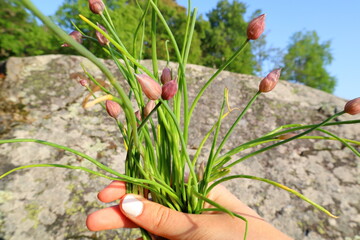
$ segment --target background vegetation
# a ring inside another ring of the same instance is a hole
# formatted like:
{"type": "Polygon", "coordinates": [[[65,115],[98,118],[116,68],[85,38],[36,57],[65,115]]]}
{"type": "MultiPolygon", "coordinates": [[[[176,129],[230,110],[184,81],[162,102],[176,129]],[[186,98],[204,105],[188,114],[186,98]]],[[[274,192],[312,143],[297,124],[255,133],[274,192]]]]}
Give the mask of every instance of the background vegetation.
{"type": "MultiPolygon", "coordinates": [[[[327,72],[326,67],[332,62],[331,41],[321,42],[315,31],[297,32],[291,37],[289,46],[284,49],[271,48],[267,45],[265,33],[259,41],[252,43],[246,48],[241,56],[229,66],[228,70],[235,72],[264,76],[269,69],[264,69],[265,62],[273,68],[283,67],[282,79],[300,83],[332,93],[336,84],[336,79],[327,72]]],[[[245,19],[246,5],[238,0],[231,1],[225,0],[219,0],[217,7],[204,16],[198,16],[192,47],[188,62],[216,68],[223,64],[241,44],[245,40],[247,23],[255,16],[260,14],[260,10],[251,14],[251,19],[245,19]]],[[[12,56],[26,56],[46,54],[77,54],[70,48],[60,48],[62,42],[57,39],[49,32],[47,28],[37,22],[33,16],[19,6],[18,0],[0,0],[2,8],[0,14],[0,61],[12,56]]],[[[132,52],[133,33],[137,27],[138,20],[146,6],[146,1],[126,0],[106,0],[107,5],[114,16],[114,25],[125,46],[132,52]]],[[[71,21],[75,24],[89,36],[94,36],[94,32],[87,32],[88,26],[77,17],[79,13],[96,21],[88,9],[88,0],[65,0],[63,4],[52,17],[54,21],[66,31],[70,32],[74,28],[71,21]]],[[[159,6],[178,40],[179,46],[182,46],[182,41],[186,26],[186,9],[177,4],[175,0],[159,0],[159,6]]],[[[161,60],[166,58],[165,43],[168,37],[162,24],[158,24],[158,56],[161,60]]],[[[145,32],[143,59],[151,58],[151,38],[149,25],[140,30],[145,32]]],[[[98,56],[104,58],[108,57],[96,42],[86,39],[83,44],[98,56]]],[[[175,60],[172,48],[169,43],[170,56],[171,60],[175,60]]],[[[151,14],[147,16],[150,22],[151,14]]],[[[136,43],[142,42],[138,38],[136,43]]]]}

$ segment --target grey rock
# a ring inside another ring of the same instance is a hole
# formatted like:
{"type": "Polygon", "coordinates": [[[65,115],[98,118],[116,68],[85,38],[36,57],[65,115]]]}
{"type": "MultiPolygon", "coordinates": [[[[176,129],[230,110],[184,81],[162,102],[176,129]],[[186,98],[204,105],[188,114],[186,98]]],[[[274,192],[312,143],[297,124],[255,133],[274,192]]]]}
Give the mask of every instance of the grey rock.
{"type": "MultiPolygon", "coordinates": [[[[340,216],[340,219],[332,219],[315,209],[307,203],[273,186],[251,180],[234,180],[225,184],[236,195],[279,229],[296,239],[359,239],[360,225],[360,159],[337,142],[329,141],[297,140],[246,160],[232,169],[232,174],[247,174],[274,180],[298,191],[340,216]]],[[[0,138],[36,138],[64,145],[86,153],[120,172],[124,171],[125,150],[122,145],[122,140],[112,119],[98,106],[85,111],[80,105],[86,96],[84,89],[77,82],[82,76],[81,61],[97,79],[105,79],[102,73],[85,58],[74,56],[49,55],[24,58],[10,58],[7,62],[7,78],[0,81],[0,138]]],[[[54,168],[38,168],[15,172],[0,181],[0,239],[128,239],[138,234],[129,230],[115,230],[98,233],[89,232],[85,225],[86,214],[106,206],[96,199],[97,191],[110,182],[78,171],[54,168]]],[[[303,124],[316,123],[342,109],[346,101],[329,94],[304,86],[281,81],[274,91],[261,96],[237,127],[227,145],[229,149],[263,134],[283,124],[299,123],[303,124]]],[[[231,108],[242,108],[257,90],[260,78],[223,71],[207,90],[195,110],[189,133],[189,151],[193,156],[203,136],[215,122],[219,113],[224,86],[228,88],[231,108]]],[[[90,163],[61,150],[31,143],[0,144],[0,174],[18,166],[37,163],[51,163],[75,165],[96,169],[90,163]]],[[[188,64],[187,78],[190,103],[204,83],[213,73],[214,69],[188,64]]],[[[359,126],[347,125],[325,128],[342,137],[359,140],[360,130],[359,126]]],[[[220,133],[222,137],[240,112],[235,109],[224,121],[220,133]]],[[[125,88],[124,82],[111,61],[105,61],[125,88]]],[[[209,152],[208,144],[201,155],[204,159],[209,152]]],[[[348,120],[356,118],[344,115],[338,119],[348,120]]],[[[151,61],[144,61],[145,66],[150,67],[151,61]]],[[[159,70],[166,64],[160,62],[159,70]]],[[[176,63],[171,63],[172,68],[176,68],[176,63]]]]}

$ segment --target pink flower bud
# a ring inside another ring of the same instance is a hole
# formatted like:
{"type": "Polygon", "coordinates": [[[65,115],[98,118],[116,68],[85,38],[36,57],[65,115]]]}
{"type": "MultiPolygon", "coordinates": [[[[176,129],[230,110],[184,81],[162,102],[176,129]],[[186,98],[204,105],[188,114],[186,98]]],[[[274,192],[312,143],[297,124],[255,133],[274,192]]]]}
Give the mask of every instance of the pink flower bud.
{"type": "Polygon", "coordinates": [[[142,120],[141,114],[140,110],[137,110],[135,113],[136,118],[141,122],[142,120]]]}
{"type": "MultiPolygon", "coordinates": [[[[103,46],[109,44],[110,41],[106,38],[105,37],[105,36],[100,33],[101,32],[96,31],[96,36],[98,40],[99,43],[103,46]]],[[[96,25],[105,32],[107,33],[107,30],[102,25],[98,24],[96,25]]]]}
{"type": "Polygon", "coordinates": [[[178,88],[178,83],[177,85],[176,79],[175,79],[168,82],[162,86],[162,99],[167,100],[168,100],[174,97],[174,96],[177,92],[178,88]]]}
{"type": "Polygon", "coordinates": [[[136,77],[139,82],[141,86],[142,90],[147,97],[151,100],[157,100],[161,95],[162,89],[159,83],[158,83],[146,74],[140,74],[136,75],[136,77]]]}
{"type": "Polygon", "coordinates": [[[144,117],[147,117],[155,107],[156,105],[154,100],[149,100],[146,105],[144,109],[144,117]]]}
{"type": "Polygon", "coordinates": [[[247,38],[250,40],[255,40],[259,38],[263,32],[265,28],[265,14],[263,14],[255,18],[248,24],[247,33],[247,38]]]}
{"type": "MultiPolygon", "coordinates": [[[[74,31],[70,33],[69,36],[70,36],[76,41],[81,44],[82,44],[82,34],[78,31],[74,31]]],[[[62,47],[67,47],[71,46],[67,43],[65,43],[60,46],[62,47]]]]}
{"type": "Polygon", "coordinates": [[[88,86],[88,81],[85,79],[81,79],[79,82],[81,85],[85,87],[86,86],[88,86]]]}
{"type": "Polygon", "coordinates": [[[100,14],[104,11],[105,7],[105,6],[102,0],[89,0],[89,7],[91,11],[95,14],[100,14]]]}
{"type": "Polygon", "coordinates": [[[168,82],[172,80],[172,71],[167,67],[165,67],[162,72],[161,79],[162,84],[166,84],[168,82]]]}
{"type": "Polygon", "coordinates": [[[360,113],[360,97],[356,98],[347,102],[344,108],[344,112],[345,112],[351,115],[355,115],[360,113]]]}
{"type": "Polygon", "coordinates": [[[276,85],[280,77],[281,72],[281,68],[277,69],[276,69],[271,72],[260,82],[259,89],[260,92],[268,92],[272,90],[276,85]]]}
{"type": "Polygon", "coordinates": [[[121,112],[121,108],[119,104],[116,102],[109,100],[107,100],[105,104],[106,108],[106,110],[110,116],[116,119],[117,119],[121,112]]]}

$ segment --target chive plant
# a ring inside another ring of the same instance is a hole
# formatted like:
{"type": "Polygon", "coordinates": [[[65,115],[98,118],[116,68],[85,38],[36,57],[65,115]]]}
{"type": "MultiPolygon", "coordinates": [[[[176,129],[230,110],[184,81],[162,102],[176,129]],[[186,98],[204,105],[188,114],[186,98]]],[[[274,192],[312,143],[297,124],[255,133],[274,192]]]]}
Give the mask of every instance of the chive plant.
{"type": "MultiPolygon", "coordinates": [[[[97,170],[92,170],[84,167],[56,164],[36,164],[17,167],[1,175],[0,179],[17,170],[39,167],[55,167],[81,170],[94,175],[112,180],[125,181],[127,185],[127,192],[140,194],[172,209],[188,213],[198,214],[212,210],[222,211],[241,219],[247,223],[246,218],[230,211],[206,197],[217,184],[234,179],[245,178],[265,182],[297,196],[332,217],[336,217],[327,210],[294,190],[271,180],[249,175],[230,175],[230,171],[233,166],[251,157],[296,139],[322,139],[339,141],[360,157],[360,153],[355,148],[360,142],[339,137],[324,128],[329,125],[358,124],[360,120],[344,121],[334,121],[335,118],[345,113],[354,115],[360,113],[360,98],[349,101],[342,111],[317,124],[307,125],[294,124],[281,126],[271,132],[226,151],[226,143],[239,122],[260,95],[270,91],[275,87],[280,77],[281,68],[269,73],[259,84],[259,89],[238,116],[224,136],[219,135],[223,120],[230,112],[228,105],[228,93],[225,88],[221,108],[217,120],[204,136],[195,155],[191,159],[187,148],[189,128],[192,116],[202,95],[219,74],[240,55],[242,50],[252,41],[260,37],[265,27],[265,14],[261,15],[250,22],[247,31],[247,39],[239,45],[238,49],[204,84],[190,104],[188,97],[186,75],[186,67],[196,20],[197,10],[191,8],[191,0],[188,1],[187,22],[182,46],[178,45],[173,34],[159,8],[156,0],[148,0],[138,6],[143,10],[133,37],[133,51],[129,52],[118,35],[108,10],[102,0],[89,0],[89,7],[92,12],[101,16],[102,22],[96,24],[84,16],[78,15],[96,34],[96,39],[86,35],[78,27],[69,35],[59,28],[45,16],[28,0],[19,0],[22,4],[41,20],[59,37],[64,41],[63,47],[71,47],[94,63],[104,74],[114,90],[110,90],[101,84],[83,67],[88,79],[81,79],[80,84],[87,88],[94,98],[83,106],[89,108],[99,103],[115,121],[124,140],[124,146],[127,151],[125,162],[125,173],[120,173],[91,157],[71,148],[42,140],[34,139],[10,139],[0,140],[0,144],[22,142],[33,142],[64,150],[81,157],[94,164],[97,170]],[[169,56],[167,45],[171,45],[174,50],[178,64],[177,75],[173,76],[172,71],[168,66],[163,69],[160,77],[157,60],[157,27],[160,23],[164,26],[168,36],[165,52],[169,56]],[[130,87],[129,93],[125,91],[111,72],[102,62],[81,44],[83,37],[98,42],[113,61],[130,87]],[[152,69],[146,68],[140,61],[143,54],[144,32],[145,27],[151,28],[152,69]],[[103,91],[102,97],[96,97],[89,86],[87,80],[91,81],[103,91]],[[211,147],[206,161],[198,158],[208,140],[211,147]],[[234,160],[233,156],[253,147],[257,149],[234,160]],[[323,136],[311,136],[307,134],[315,130],[320,131],[323,136]],[[144,22],[147,14],[152,16],[150,24],[144,22]],[[125,118],[123,122],[118,119],[119,114],[124,114],[125,118]],[[205,201],[214,207],[204,208],[205,201]],[[135,111],[134,104],[139,111],[135,111]]],[[[142,229],[143,239],[151,239],[151,235],[142,229]]]]}

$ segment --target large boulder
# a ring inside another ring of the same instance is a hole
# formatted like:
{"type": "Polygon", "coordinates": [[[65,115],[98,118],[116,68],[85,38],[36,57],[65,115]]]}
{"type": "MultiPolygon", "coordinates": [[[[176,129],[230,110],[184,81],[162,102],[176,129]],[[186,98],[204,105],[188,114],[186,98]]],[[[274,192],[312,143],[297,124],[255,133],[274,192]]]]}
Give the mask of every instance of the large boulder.
{"type": "MultiPolygon", "coordinates": [[[[296,190],[330,210],[341,218],[332,219],[300,199],[270,185],[252,180],[233,180],[225,184],[234,194],[281,230],[296,239],[360,239],[360,160],[352,152],[336,141],[314,140],[297,140],[246,160],[232,168],[232,174],[246,174],[274,180],[296,190]]],[[[32,138],[44,140],[73,148],[89,155],[120,172],[124,171],[125,152],[120,135],[114,122],[99,105],[87,110],[82,109],[82,101],[88,95],[77,81],[84,76],[80,63],[98,79],[105,80],[103,74],[86,59],[76,56],[49,55],[24,58],[10,58],[6,63],[6,78],[0,81],[0,139],[17,138],[32,138]]],[[[135,236],[137,232],[118,230],[95,233],[86,230],[85,220],[88,213],[105,206],[95,198],[98,191],[110,181],[75,170],[52,168],[37,168],[15,172],[0,180],[0,239],[12,240],[33,239],[125,239],[135,236]]],[[[235,130],[227,145],[228,149],[259,136],[281,125],[294,123],[307,124],[320,122],[343,108],[346,101],[329,94],[304,86],[281,81],[273,92],[261,95],[235,130]]],[[[215,122],[219,113],[225,87],[229,89],[229,104],[234,110],[224,121],[221,131],[223,136],[240,111],[234,108],[242,109],[256,92],[260,79],[253,76],[222,72],[207,90],[196,109],[190,127],[189,150],[192,155],[200,143],[202,138],[215,122]]],[[[75,165],[95,169],[92,164],[65,151],[33,143],[0,144],[0,174],[18,166],[39,163],[53,163],[75,165]]],[[[214,69],[193,65],[187,65],[187,79],[190,102],[207,79],[214,73],[214,69]]],[[[341,137],[359,140],[360,128],[355,125],[325,127],[341,137]]],[[[125,82],[111,61],[106,61],[107,66],[113,71],[123,86],[125,82]]],[[[344,114],[336,120],[348,120],[356,118],[344,114]]],[[[201,156],[206,159],[209,149],[207,144],[201,156]]],[[[143,61],[144,65],[150,67],[151,61],[143,61]]],[[[159,70],[166,64],[160,61],[159,70]]],[[[177,64],[170,63],[174,69],[177,64]]]]}

